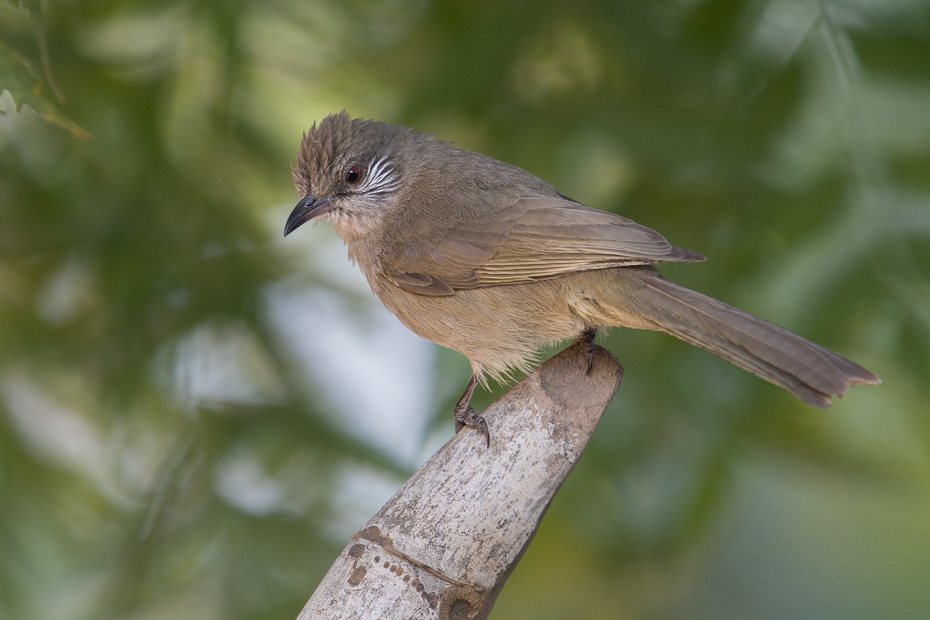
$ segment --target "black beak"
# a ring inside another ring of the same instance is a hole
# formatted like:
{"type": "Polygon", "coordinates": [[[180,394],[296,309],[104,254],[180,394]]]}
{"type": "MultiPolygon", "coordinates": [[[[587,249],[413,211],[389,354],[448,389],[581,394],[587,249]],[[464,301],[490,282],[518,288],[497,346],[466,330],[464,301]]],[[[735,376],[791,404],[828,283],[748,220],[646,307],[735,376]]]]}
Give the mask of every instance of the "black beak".
{"type": "Polygon", "coordinates": [[[317,199],[309,193],[295,207],[288,218],[284,230],[285,237],[303,224],[317,216],[330,210],[331,206],[330,198],[317,199]]]}

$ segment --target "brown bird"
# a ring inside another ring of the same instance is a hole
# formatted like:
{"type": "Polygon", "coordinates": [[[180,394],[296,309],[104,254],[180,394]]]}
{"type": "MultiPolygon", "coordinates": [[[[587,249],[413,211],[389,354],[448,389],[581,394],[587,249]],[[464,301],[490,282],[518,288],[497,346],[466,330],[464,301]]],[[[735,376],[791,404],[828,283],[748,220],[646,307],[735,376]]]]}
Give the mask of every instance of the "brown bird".
{"type": "Polygon", "coordinates": [[[663,278],[653,264],[705,261],[701,254],[671,246],[663,236],[624,217],[578,204],[527,171],[406,128],[350,117],[345,111],[327,117],[304,135],[292,175],[302,198],[286,221],[285,236],[310,219],[331,220],[380,301],[417,335],[466,355],[474,372],[454,412],[457,432],[465,425],[477,427],[491,443],[487,423],[469,406],[473,391],[489,377],[504,381],[514,369],[529,371],[540,347],[573,337],[584,339],[592,364],[597,327],[618,326],[663,331],[704,349],[787,390],[808,403],[824,408],[853,385],[880,384],[878,377],[843,356],[774,325],[663,278]]]}

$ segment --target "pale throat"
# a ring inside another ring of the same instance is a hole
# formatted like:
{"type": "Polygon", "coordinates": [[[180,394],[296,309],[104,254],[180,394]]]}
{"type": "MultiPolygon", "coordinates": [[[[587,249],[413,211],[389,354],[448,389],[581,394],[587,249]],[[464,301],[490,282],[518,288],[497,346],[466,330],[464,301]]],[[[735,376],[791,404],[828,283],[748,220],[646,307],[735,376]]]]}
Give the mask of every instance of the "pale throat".
{"type": "Polygon", "coordinates": [[[366,267],[374,267],[375,258],[369,250],[373,239],[381,228],[383,218],[377,212],[348,212],[344,209],[338,208],[323,215],[319,219],[332,222],[336,231],[348,249],[348,256],[353,263],[362,266],[364,271],[366,267]]]}

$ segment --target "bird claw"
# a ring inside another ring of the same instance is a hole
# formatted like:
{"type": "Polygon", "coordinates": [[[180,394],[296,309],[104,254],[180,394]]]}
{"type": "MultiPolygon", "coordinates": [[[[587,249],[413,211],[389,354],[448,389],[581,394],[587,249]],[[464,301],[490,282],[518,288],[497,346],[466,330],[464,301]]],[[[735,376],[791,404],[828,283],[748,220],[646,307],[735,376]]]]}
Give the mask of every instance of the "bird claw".
{"type": "Polygon", "coordinates": [[[477,415],[470,406],[461,410],[457,409],[454,414],[455,426],[456,434],[466,426],[475,428],[481,432],[485,439],[487,447],[490,448],[490,434],[488,425],[484,417],[477,415]]]}

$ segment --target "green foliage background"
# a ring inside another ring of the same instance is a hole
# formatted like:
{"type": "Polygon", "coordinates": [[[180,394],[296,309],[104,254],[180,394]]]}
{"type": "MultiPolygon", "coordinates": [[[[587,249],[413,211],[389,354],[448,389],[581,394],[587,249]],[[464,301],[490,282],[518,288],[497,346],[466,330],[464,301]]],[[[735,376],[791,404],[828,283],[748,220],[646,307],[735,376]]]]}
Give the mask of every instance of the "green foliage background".
{"type": "MultiPolygon", "coordinates": [[[[930,59],[930,3],[919,0],[436,1],[148,0],[0,2],[0,618],[294,618],[344,544],[339,504],[346,471],[359,468],[395,486],[416,467],[342,425],[282,335],[268,301],[271,288],[323,290],[357,305],[371,301],[325,276],[302,249],[320,235],[279,239],[285,216],[297,199],[288,172],[303,129],[334,110],[411,126],[528,169],[583,203],[621,213],[710,258],[706,264],[668,267],[666,275],[805,335],[866,365],[885,380],[822,412],[714,358],[660,334],[613,331],[605,341],[626,366],[626,378],[582,463],[569,480],[494,610],[493,618],[930,618],[930,59]],[[206,396],[189,387],[203,371],[190,358],[235,366],[234,377],[206,396]],[[265,487],[275,491],[260,508],[241,498],[265,487]]],[[[450,407],[466,382],[467,366],[457,353],[433,352],[431,423],[417,441],[425,456],[451,432],[450,407]]],[[[505,389],[475,399],[484,406],[505,389]]],[[[377,364],[405,364],[389,354],[377,364]]]]}

